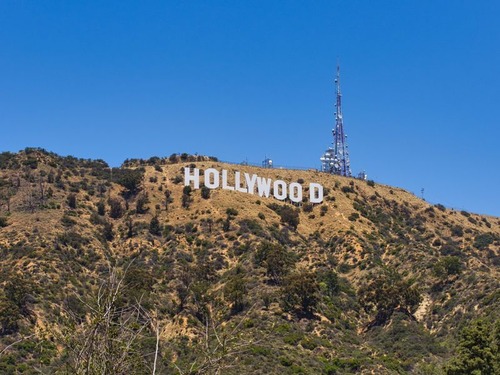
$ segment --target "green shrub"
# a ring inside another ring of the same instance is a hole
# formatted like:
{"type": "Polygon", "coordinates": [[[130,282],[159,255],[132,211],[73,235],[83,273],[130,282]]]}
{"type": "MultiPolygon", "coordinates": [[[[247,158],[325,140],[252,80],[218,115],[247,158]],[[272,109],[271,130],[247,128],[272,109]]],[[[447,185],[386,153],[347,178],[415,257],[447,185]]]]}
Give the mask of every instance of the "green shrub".
{"type": "Polygon", "coordinates": [[[77,204],[76,201],[76,195],[72,193],[73,194],[69,194],[67,198],[67,203],[70,208],[75,209],[76,209],[77,204]]]}
{"type": "Polygon", "coordinates": [[[181,200],[181,204],[183,208],[188,209],[190,206],[192,202],[192,200],[191,196],[187,194],[183,194],[181,200]]]}
{"type": "Polygon", "coordinates": [[[244,219],[240,221],[239,222],[240,228],[238,232],[238,236],[239,235],[246,233],[251,233],[259,237],[264,237],[265,233],[261,225],[254,219],[244,219]]]}
{"type": "Polygon", "coordinates": [[[287,344],[293,346],[295,346],[303,339],[304,335],[300,332],[293,332],[283,337],[283,341],[287,344]]]}
{"type": "Polygon", "coordinates": [[[78,233],[73,231],[69,231],[61,234],[57,237],[58,242],[63,245],[75,249],[80,249],[89,244],[90,240],[88,238],[84,237],[78,233]]]}
{"type": "Polygon", "coordinates": [[[144,174],[144,169],[142,168],[135,169],[119,168],[113,168],[112,172],[114,181],[115,182],[121,185],[126,189],[123,194],[126,199],[138,193],[140,189],[143,180],[144,174]]]}
{"type": "Polygon", "coordinates": [[[251,353],[255,355],[264,356],[268,357],[267,356],[271,355],[272,352],[270,348],[262,346],[252,346],[250,349],[251,353]]]}
{"type": "Polygon", "coordinates": [[[0,217],[0,228],[1,228],[5,227],[9,225],[6,217],[0,217]]]}
{"type": "Polygon", "coordinates": [[[110,204],[110,209],[109,216],[112,218],[117,219],[122,217],[124,213],[124,210],[120,200],[114,198],[110,198],[108,201],[109,206],[110,204]]]}
{"type": "Polygon", "coordinates": [[[457,225],[455,225],[451,227],[451,234],[454,236],[458,237],[462,237],[464,233],[463,228],[457,225]]]}
{"type": "Polygon", "coordinates": [[[436,204],[435,207],[441,211],[443,212],[447,210],[446,209],[444,205],[440,204],[436,204]]]}
{"type": "Polygon", "coordinates": [[[347,194],[348,193],[354,193],[354,188],[351,186],[343,186],[341,189],[341,191],[347,194]]]}
{"type": "Polygon", "coordinates": [[[386,364],[390,368],[396,369],[400,367],[398,373],[414,373],[414,366],[420,359],[427,358],[431,355],[441,354],[442,350],[435,337],[428,332],[422,325],[417,322],[412,320],[408,320],[406,315],[396,311],[388,327],[376,327],[367,334],[370,343],[389,356],[395,356],[386,364]],[[404,367],[405,372],[401,371],[404,367]]]}
{"type": "Polygon", "coordinates": [[[205,186],[204,185],[201,189],[201,197],[204,199],[209,199],[210,197],[210,193],[211,193],[210,189],[205,186]]]}
{"type": "Polygon", "coordinates": [[[446,277],[450,275],[455,275],[459,274],[462,270],[462,263],[459,257],[455,256],[447,256],[440,259],[433,267],[433,272],[436,276],[441,278],[446,277]]]}
{"type": "Polygon", "coordinates": [[[75,225],[76,223],[76,221],[70,217],[69,213],[67,212],[65,212],[61,219],[61,224],[66,227],[70,227],[75,225]]]}
{"type": "Polygon", "coordinates": [[[162,228],[158,218],[159,217],[155,216],[151,219],[149,226],[149,231],[151,234],[156,236],[160,236],[162,232],[162,228]]]}
{"type": "Polygon", "coordinates": [[[311,351],[318,347],[318,343],[315,339],[311,337],[307,337],[307,338],[302,339],[300,343],[303,348],[311,351]]]}
{"type": "Polygon", "coordinates": [[[255,253],[254,260],[257,266],[262,266],[266,268],[266,273],[270,281],[277,284],[280,284],[284,276],[287,275],[294,262],[292,254],[281,245],[274,244],[266,241],[261,244],[255,253]]]}
{"type": "Polygon", "coordinates": [[[176,175],[172,180],[173,183],[177,185],[178,184],[179,184],[184,181],[183,177],[180,175],[176,175]]]}
{"type": "Polygon", "coordinates": [[[305,212],[308,213],[313,211],[313,208],[315,206],[311,203],[307,202],[302,205],[302,209],[304,213],[305,212]]]}
{"type": "Polygon", "coordinates": [[[361,216],[356,212],[352,213],[351,213],[348,218],[348,220],[353,221],[355,221],[361,216]]]}
{"type": "Polygon", "coordinates": [[[19,307],[11,301],[7,300],[0,300],[0,336],[11,334],[17,332],[19,328],[18,321],[23,316],[21,316],[19,307]]]}
{"type": "Polygon", "coordinates": [[[230,303],[231,307],[231,313],[235,314],[244,310],[245,304],[245,300],[247,291],[246,282],[240,269],[237,273],[230,278],[226,284],[224,288],[224,295],[226,300],[230,303]]]}
{"type": "Polygon", "coordinates": [[[458,245],[454,242],[451,241],[446,243],[441,246],[440,251],[441,255],[446,256],[463,256],[463,254],[458,245]]]}
{"type": "Polygon", "coordinates": [[[488,233],[484,233],[475,237],[473,246],[480,250],[484,250],[484,249],[488,248],[488,246],[494,242],[494,237],[492,234],[488,233]]]}
{"type": "Polygon", "coordinates": [[[112,241],[114,238],[113,224],[111,222],[107,221],[105,221],[102,232],[103,238],[107,241],[112,241]]]}
{"type": "Polygon", "coordinates": [[[136,206],[136,210],[137,214],[145,214],[149,209],[146,205],[150,202],[149,199],[148,194],[146,193],[142,193],[137,197],[136,206]]]}
{"type": "Polygon", "coordinates": [[[187,185],[189,186],[184,186],[183,190],[183,194],[188,195],[190,195],[192,191],[192,190],[191,186],[187,185]]]}
{"type": "Polygon", "coordinates": [[[105,215],[105,204],[103,200],[100,200],[97,204],[97,211],[98,215],[103,216],[105,215]]]}
{"type": "Polygon", "coordinates": [[[358,291],[359,297],[359,301],[366,311],[375,310],[376,315],[373,321],[369,324],[369,328],[376,326],[383,325],[387,323],[396,309],[403,312],[408,316],[412,316],[422,299],[420,292],[413,284],[413,280],[404,280],[402,276],[393,268],[385,267],[377,274],[373,274],[368,277],[368,281],[363,284],[358,291]]]}
{"type": "Polygon", "coordinates": [[[333,270],[329,269],[319,270],[318,277],[321,288],[324,292],[324,293],[330,297],[332,297],[337,294],[340,290],[340,282],[337,273],[333,270]]]}
{"type": "Polygon", "coordinates": [[[281,222],[288,225],[294,230],[296,230],[298,226],[299,222],[299,214],[298,210],[291,208],[293,207],[284,206],[280,213],[281,222]]]}

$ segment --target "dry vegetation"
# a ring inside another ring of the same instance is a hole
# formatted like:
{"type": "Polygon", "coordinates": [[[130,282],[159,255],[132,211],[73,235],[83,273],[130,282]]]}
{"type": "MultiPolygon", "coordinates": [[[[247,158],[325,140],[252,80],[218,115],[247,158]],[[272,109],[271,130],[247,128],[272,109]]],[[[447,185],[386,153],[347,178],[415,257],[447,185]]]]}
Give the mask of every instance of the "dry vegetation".
{"type": "Polygon", "coordinates": [[[465,374],[472,369],[462,349],[468,333],[482,332],[484,350],[494,356],[482,359],[482,375],[498,365],[498,313],[500,306],[499,277],[500,219],[434,206],[401,189],[312,171],[279,170],[221,164],[214,158],[185,155],[126,161],[122,167],[110,169],[105,162],[63,157],[38,149],[27,149],[17,154],[0,153],[0,338],[0,373],[163,374],[307,373],[311,374],[374,373],[465,374]],[[319,205],[283,203],[274,199],[224,190],[194,190],[183,187],[183,166],[237,170],[284,181],[319,182],[325,187],[325,201],[319,205]]]}

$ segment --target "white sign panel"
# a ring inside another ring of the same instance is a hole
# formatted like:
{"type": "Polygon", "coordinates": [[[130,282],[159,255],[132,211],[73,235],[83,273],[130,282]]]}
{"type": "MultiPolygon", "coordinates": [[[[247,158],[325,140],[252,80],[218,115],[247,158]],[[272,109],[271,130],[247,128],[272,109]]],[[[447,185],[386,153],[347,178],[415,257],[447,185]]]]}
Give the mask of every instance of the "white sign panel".
{"type": "MultiPolygon", "coordinates": [[[[229,173],[226,169],[218,170],[213,168],[209,168],[204,171],[203,180],[204,186],[210,189],[216,189],[221,188],[225,190],[231,190],[249,194],[256,194],[261,197],[269,198],[271,196],[282,201],[289,199],[293,202],[298,203],[302,202],[303,198],[303,185],[297,182],[287,183],[282,180],[273,180],[269,178],[261,177],[255,174],[243,173],[237,171],[233,172],[231,180],[235,183],[231,185],[228,178],[229,173]]],[[[200,189],[200,170],[197,168],[184,167],[184,186],[191,186],[195,189],[200,189]]],[[[323,200],[323,186],[318,183],[309,183],[309,201],[312,203],[321,203],[323,200]]]]}

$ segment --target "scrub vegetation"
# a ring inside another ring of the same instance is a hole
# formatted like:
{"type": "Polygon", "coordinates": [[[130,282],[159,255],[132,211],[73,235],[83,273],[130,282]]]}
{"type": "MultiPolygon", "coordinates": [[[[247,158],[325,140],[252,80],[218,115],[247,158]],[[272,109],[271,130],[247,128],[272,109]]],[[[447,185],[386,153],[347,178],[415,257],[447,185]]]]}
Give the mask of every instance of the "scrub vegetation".
{"type": "Polygon", "coordinates": [[[309,171],[275,170],[219,163],[217,158],[184,154],[127,161],[119,168],[110,168],[104,161],[63,157],[41,149],[28,148],[18,153],[0,153],[0,373],[5,374],[425,374],[499,374],[500,248],[500,219],[434,206],[403,190],[381,184],[309,171]],[[276,180],[322,183],[325,195],[322,203],[279,201],[272,198],[219,189],[197,191],[183,185],[184,167],[204,169],[211,168],[252,173],[276,180]]]}

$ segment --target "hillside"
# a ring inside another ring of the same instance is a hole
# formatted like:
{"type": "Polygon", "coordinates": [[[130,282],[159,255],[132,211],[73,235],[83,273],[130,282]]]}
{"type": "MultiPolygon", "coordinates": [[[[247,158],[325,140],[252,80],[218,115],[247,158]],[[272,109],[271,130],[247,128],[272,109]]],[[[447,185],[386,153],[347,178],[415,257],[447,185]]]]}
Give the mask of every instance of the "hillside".
{"type": "Polygon", "coordinates": [[[311,171],[297,171],[225,164],[215,158],[185,155],[126,161],[121,168],[111,168],[103,161],[64,157],[39,149],[27,149],[18,153],[0,153],[0,335],[0,373],[163,374],[344,374],[466,373],[469,363],[462,349],[467,333],[481,332],[482,348],[490,357],[482,362],[483,374],[498,364],[499,312],[500,219],[432,205],[399,188],[311,171]],[[184,168],[227,170],[232,177],[236,171],[305,185],[314,182],[324,186],[324,201],[319,204],[282,202],[273,198],[221,189],[196,189],[184,186],[184,168]]]}

